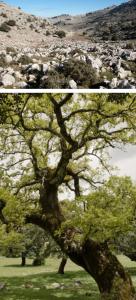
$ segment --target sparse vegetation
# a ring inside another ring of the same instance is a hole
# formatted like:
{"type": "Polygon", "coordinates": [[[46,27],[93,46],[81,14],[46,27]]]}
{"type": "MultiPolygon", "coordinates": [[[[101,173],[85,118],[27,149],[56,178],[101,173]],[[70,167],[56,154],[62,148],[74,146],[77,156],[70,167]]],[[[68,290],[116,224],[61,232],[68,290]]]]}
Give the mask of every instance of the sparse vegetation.
{"type": "Polygon", "coordinates": [[[0,14],[1,17],[6,18],[7,18],[7,14],[3,12],[0,14]]]}
{"type": "Polygon", "coordinates": [[[9,32],[11,30],[10,26],[8,26],[6,22],[3,22],[0,26],[0,31],[5,32],[9,32]]]}
{"type": "Polygon", "coordinates": [[[71,79],[75,80],[79,88],[80,87],[91,87],[96,81],[97,80],[96,75],[94,69],[92,69],[91,65],[85,63],[85,62],[72,59],[67,60],[69,61],[64,62],[63,66],[59,71],[64,74],[65,77],[71,79]]]}
{"type": "Polygon", "coordinates": [[[54,33],[60,38],[64,38],[66,35],[65,31],[61,30],[57,31],[54,33]]]}
{"type": "Polygon", "coordinates": [[[51,88],[63,88],[67,87],[66,80],[65,76],[61,73],[60,73],[56,70],[52,70],[48,72],[48,76],[47,76],[43,79],[41,83],[41,87],[50,89],[51,88]]]}
{"type": "Polygon", "coordinates": [[[20,63],[23,65],[25,65],[29,64],[33,62],[32,58],[30,58],[30,57],[26,55],[22,55],[18,61],[20,63]]]}
{"type": "Polygon", "coordinates": [[[46,30],[46,36],[49,36],[50,34],[49,30],[46,30]]]}
{"type": "Polygon", "coordinates": [[[28,17],[27,20],[27,22],[32,22],[33,21],[31,17],[28,17]]]}
{"type": "Polygon", "coordinates": [[[8,24],[6,25],[12,26],[16,26],[16,21],[14,20],[10,20],[6,22],[8,24]]]}
{"type": "Polygon", "coordinates": [[[40,25],[41,28],[44,29],[46,28],[46,22],[42,22],[40,25]]]}
{"type": "Polygon", "coordinates": [[[6,47],[6,52],[9,53],[10,53],[10,52],[15,54],[16,53],[16,49],[13,47],[6,47]]]}

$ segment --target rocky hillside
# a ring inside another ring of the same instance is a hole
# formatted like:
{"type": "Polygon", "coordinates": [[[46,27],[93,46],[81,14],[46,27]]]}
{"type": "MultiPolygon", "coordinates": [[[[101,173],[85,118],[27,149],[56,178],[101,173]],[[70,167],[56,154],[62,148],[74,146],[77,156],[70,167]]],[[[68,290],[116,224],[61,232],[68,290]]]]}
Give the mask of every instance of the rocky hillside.
{"type": "Polygon", "coordinates": [[[136,38],[136,0],[132,0],[118,6],[114,6],[101,10],[92,13],[92,12],[82,15],[75,16],[65,15],[57,16],[51,19],[52,23],[69,32],[73,33],[77,32],[89,38],[94,41],[106,40],[110,40],[114,41],[119,40],[127,40],[136,38]]]}
{"type": "Polygon", "coordinates": [[[22,11],[20,7],[16,8],[17,7],[12,7],[1,1],[0,4],[0,49],[5,48],[5,46],[10,46],[25,47],[33,45],[37,46],[40,44],[41,46],[42,41],[46,40],[54,34],[56,29],[54,25],[50,24],[48,20],[31,15],[26,13],[22,11]]]}
{"type": "MultiPolygon", "coordinates": [[[[127,13],[129,19],[134,14],[134,0],[126,4],[116,7],[108,8],[104,10],[82,16],[73,17],[66,15],[52,18],[53,23],[49,20],[41,18],[25,13],[19,8],[12,7],[0,1],[0,88],[65,88],[116,88],[136,88],[136,45],[135,41],[115,41],[113,38],[113,33],[109,35],[112,41],[105,41],[101,40],[102,33],[100,34],[100,30],[106,30],[106,25],[100,26],[100,29],[94,33],[94,29],[97,26],[107,18],[106,24],[110,23],[111,16],[115,18],[115,23],[119,20],[114,16],[122,14],[122,10],[125,11],[126,7],[132,5],[132,14],[127,13]],[[99,40],[96,43],[93,39],[99,40]],[[92,36],[94,34],[94,39],[92,36]]],[[[118,35],[121,33],[118,30],[118,35]]]]}

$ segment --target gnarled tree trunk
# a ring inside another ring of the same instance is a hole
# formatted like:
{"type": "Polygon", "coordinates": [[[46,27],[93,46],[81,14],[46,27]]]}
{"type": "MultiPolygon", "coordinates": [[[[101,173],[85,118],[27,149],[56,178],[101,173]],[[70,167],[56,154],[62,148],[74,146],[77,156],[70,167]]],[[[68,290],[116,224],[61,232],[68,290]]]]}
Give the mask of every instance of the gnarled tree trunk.
{"type": "Polygon", "coordinates": [[[46,186],[46,188],[43,188],[40,195],[40,201],[43,211],[42,217],[38,216],[32,216],[27,220],[34,223],[49,231],[49,232],[56,242],[58,243],[62,250],[73,262],[82,267],[94,278],[98,286],[101,295],[101,299],[106,300],[135,300],[135,293],[130,276],[126,273],[123,267],[117,259],[111,252],[108,248],[107,243],[99,243],[90,239],[85,240],[82,245],[77,242],[74,238],[76,234],[76,228],[70,228],[68,229],[60,235],[56,234],[56,230],[60,229],[61,224],[64,220],[64,216],[62,215],[58,201],[57,194],[57,190],[56,186],[46,186]]]}

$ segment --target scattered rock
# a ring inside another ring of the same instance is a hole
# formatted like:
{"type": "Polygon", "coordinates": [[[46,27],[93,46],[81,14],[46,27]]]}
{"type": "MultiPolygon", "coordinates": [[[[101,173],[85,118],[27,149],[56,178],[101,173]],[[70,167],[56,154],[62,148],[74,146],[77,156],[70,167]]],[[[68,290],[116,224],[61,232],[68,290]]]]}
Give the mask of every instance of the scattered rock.
{"type": "Polygon", "coordinates": [[[69,82],[69,87],[72,89],[77,89],[77,84],[72,78],[69,82]]]}
{"type": "Polygon", "coordinates": [[[7,54],[5,57],[5,63],[10,64],[11,63],[13,59],[12,60],[12,56],[7,54]]]}
{"type": "Polygon", "coordinates": [[[56,289],[60,288],[61,286],[62,285],[56,282],[54,282],[53,284],[52,282],[51,288],[56,289]]]}
{"type": "Polygon", "coordinates": [[[83,283],[79,280],[75,280],[74,282],[75,286],[80,287],[82,284],[83,283]]]}
{"type": "MultiPolygon", "coordinates": [[[[50,21],[34,16],[25,13],[17,8],[8,5],[3,2],[1,4],[2,12],[7,14],[7,20],[13,20],[14,26],[10,26],[10,36],[4,32],[1,33],[0,53],[0,82],[1,88],[10,87],[23,89],[24,88],[46,88],[46,84],[50,88],[69,88],[73,89],[80,88],[111,88],[115,89],[120,88],[136,88],[136,55],[135,42],[121,41],[121,37],[118,41],[103,41],[97,37],[98,39],[96,42],[77,34],[78,38],[74,38],[68,33],[68,39],[67,36],[61,39],[54,35],[56,31],[56,25],[53,25],[50,21]],[[69,60],[74,60],[81,65],[82,64],[86,64],[86,80],[81,80],[83,71],[79,68],[74,70],[74,74],[68,74],[68,70],[63,72],[63,68],[69,60]],[[94,78],[94,82],[88,78],[88,68],[92,69],[92,77],[94,78]]],[[[83,17],[78,16],[83,20],[92,18],[90,14],[83,17]]],[[[2,24],[5,20],[2,13],[0,17],[0,21],[2,24]]],[[[133,4],[135,8],[135,0],[132,0],[133,4]]],[[[96,31],[94,35],[98,35],[96,31]]]]}
{"type": "Polygon", "coordinates": [[[4,87],[13,86],[15,82],[15,78],[11,75],[9,74],[5,74],[2,78],[2,80],[1,81],[4,87]]]}
{"type": "Polygon", "coordinates": [[[6,288],[6,283],[0,283],[0,290],[2,290],[6,288]]]}
{"type": "Polygon", "coordinates": [[[119,70],[118,74],[118,78],[123,79],[127,78],[132,76],[132,75],[131,71],[127,71],[125,70],[121,67],[119,70]]]}

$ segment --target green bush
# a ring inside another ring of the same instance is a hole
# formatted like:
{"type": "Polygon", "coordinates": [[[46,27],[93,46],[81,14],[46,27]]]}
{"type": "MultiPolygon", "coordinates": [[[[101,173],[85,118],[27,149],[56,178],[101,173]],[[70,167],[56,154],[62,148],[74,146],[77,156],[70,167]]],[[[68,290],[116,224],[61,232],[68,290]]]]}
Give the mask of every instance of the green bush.
{"type": "Polygon", "coordinates": [[[12,29],[6,24],[8,23],[4,22],[0,25],[0,31],[4,32],[8,32],[12,29]]]}
{"type": "Polygon", "coordinates": [[[62,30],[58,30],[60,31],[56,31],[55,33],[58,37],[62,38],[66,36],[66,33],[62,30]]]}
{"type": "Polygon", "coordinates": [[[28,17],[27,20],[27,22],[32,22],[33,21],[31,17],[28,17]]]}
{"type": "Polygon", "coordinates": [[[43,21],[40,25],[41,28],[44,29],[45,29],[46,25],[45,21],[44,23],[43,21]]]}
{"type": "Polygon", "coordinates": [[[2,54],[0,56],[0,67],[4,68],[7,64],[5,62],[5,56],[6,55],[2,54]]]}
{"type": "Polygon", "coordinates": [[[113,41],[117,41],[118,39],[118,38],[117,34],[113,34],[111,40],[113,41]]]}
{"type": "Polygon", "coordinates": [[[16,53],[16,49],[13,47],[6,47],[6,52],[8,53],[13,52],[11,53],[16,53]]]}
{"type": "Polygon", "coordinates": [[[67,87],[66,83],[66,79],[64,75],[57,72],[57,70],[52,70],[48,72],[48,76],[42,81],[44,82],[42,82],[40,87],[43,88],[53,89],[54,88],[63,88],[67,87]]]}
{"type": "Polygon", "coordinates": [[[0,16],[2,16],[3,18],[7,18],[7,14],[3,12],[0,14],[0,16]]]}
{"type": "Polygon", "coordinates": [[[33,30],[35,29],[35,26],[32,24],[31,23],[29,27],[32,29],[30,30],[33,30]]]}
{"type": "Polygon", "coordinates": [[[74,59],[70,59],[66,62],[64,62],[63,67],[61,71],[64,75],[66,77],[69,79],[71,79],[75,80],[78,86],[81,87],[91,87],[92,85],[92,84],[96,83],[97,78],[94,70],[91,66],[91,65],[83,61],[79,61],[74,59]]]}
{"type": "Polygon", "coordinates": [[[16,21],[14,20],[10,20],[5,23],[9,26],[16,26],[16,21]]]}
{"type": "Polygon", "coordinates": [[[49,30],[46,31],[46,36],[49,36],[50,34],[49,30]]]}
{"type": "Polygon", "coordinates": [[[58,67],[54,70],[49,71],[48,74],[41,83],[41,88],[68,88],[69,86],[69,80],[73,79],[77,83],[78,87],[85,88],[89,88],[94,84],[98,82],[97,76],[96,75],[94,69],[92,69],[91,65],[85,63],[85,62],[72,59],[71,59],[66,62],[63,63],[63,66],[59,67],[58,67]]]}

